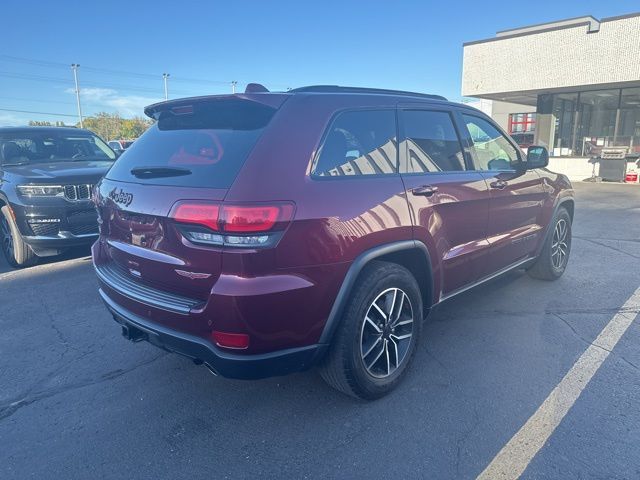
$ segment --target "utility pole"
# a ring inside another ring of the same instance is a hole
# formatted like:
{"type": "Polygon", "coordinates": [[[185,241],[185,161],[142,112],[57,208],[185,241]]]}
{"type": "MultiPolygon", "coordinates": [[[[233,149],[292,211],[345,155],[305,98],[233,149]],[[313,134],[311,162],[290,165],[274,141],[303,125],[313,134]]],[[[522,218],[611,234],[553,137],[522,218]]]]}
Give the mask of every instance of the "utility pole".
{"type": "Polygon", "coordinates": [[[78,115],[79,117],[80,128],[84,128],[83,125],[83,119],[81,107],[80,96],[80,92],[78,80],[77,70],[81,65],[73,63],[71,66],[73,72],[75,85],[75,89],[77,104],[78,115]]]}
{"type": "Polygon", "coordinates": [[[163,73],[164,93],[165,102],[167,99],[168,101],[168,79],[170,75],[169,73],[163,73]]]}
{"type": "Polygon", "coordinates": [[[236,92],[236,86],[238,82],[234,80],[234,81],[231,82],[232,92],[232,94],[235,94],[236,92]]]}

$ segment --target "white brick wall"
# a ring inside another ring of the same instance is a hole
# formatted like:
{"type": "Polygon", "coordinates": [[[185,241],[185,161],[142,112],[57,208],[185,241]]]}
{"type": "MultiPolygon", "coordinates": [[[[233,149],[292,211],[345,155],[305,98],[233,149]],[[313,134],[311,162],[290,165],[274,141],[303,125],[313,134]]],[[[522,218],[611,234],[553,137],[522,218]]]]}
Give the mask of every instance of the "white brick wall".
{"type": "Polygon", "coordinates": [[[601,22],[599,32],[587,34],[587,25],[579,26],[480,43],[464,45],[462,96],[474,96],[533,90],[542,90],[591,85],[640,81],[640,16],[601,22]]]}

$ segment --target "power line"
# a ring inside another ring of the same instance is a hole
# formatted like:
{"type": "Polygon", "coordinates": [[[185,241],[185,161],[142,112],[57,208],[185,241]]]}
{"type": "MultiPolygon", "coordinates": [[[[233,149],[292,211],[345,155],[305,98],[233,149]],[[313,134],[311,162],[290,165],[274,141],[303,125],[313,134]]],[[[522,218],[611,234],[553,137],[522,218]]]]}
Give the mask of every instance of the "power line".
{"type": "MultiPolygon", "coordinates": [[[[106,74],[124,76],[135,77],[143,79],[150,79],[157,80],[162,77],[160,73],[156,74],[126,71],[127,70],[118,70],[87,66],[83,66],[83,71],[106,74]]],[[[68,64],[57,62],[20,57],[8,55],[0,55],[0,60],[50,68],[68,69],[68,64]]],[[[197,83],[207,85],[229,85],[231,81],[225,80],[221,80],[183,77],[179,76],[172,76],[172,81],[176,81],[186,83],[197,83]]],[[[275,87],[283,89],[287,87],[283,84],[270,84],[275,87]]],[[[239,83],[245,85],[251,82],[247,81],[239,81],[239,83]]]]}
{"type": "MultiPolygon", "coordinates": [[[[135,77],[156,80],[161,77],[161,74],[155,74],[135,72],[120,70],[116,70],[94,67],[83,67],[83,71],[106,74],[135,77]]],[[[68,65],[56,62],[46,61],[6,55],[0,55],[0,60],[2,60],[44,67],[61,68],[68,68],[68,65]]],[[[211,80],[195,78],[178,77],[180,76],[174,78],[178,81],[194,83],[213,84],[228,85],[229,81],[217,80],[211,80]]]]}
{"type": "Polygon", "coordinates": [[[47,115],[56,116],[73,117],[77,117],[77,115],[75,114],[64,114],[48,112],[28,111],[24,110],[20,110],[8,109],[0,108],[0,111],[12,112],[17,113],[26,113],[30,114],[47,115]]]}
{"type": "MultiPolygon", "coordinates": [[[[17,97],[7,96],[0,96],[0,99],[5,100],[9,100],[29,102],[36,103],[51,103],[69,105],[74,105],[74,102],[69,101],[51,100],[40,99],[30,98],[17,97]]],[[[91,105],[90,103],[86,103],[84,104],[91,105]]],[[[101,105],[99,104],[92,104],[95,105],[101,105]]]]}
{"type": "Polygon", "coordinates": [[[0,60],[10,61],[20,63],[49,67],[64,68],[68,68],[67,64],[60,63],[48,61],[31,59],[6,55],[0,55],[0,60]]]}
{"type": "MultiPolygon", "coordinates": [[[[33,103],[57,104],[62,105],[75,105],[75,102],[69,101],[51,100],[47,100],[39,98],[37,99],[6,96],[0,96],[0,100],[10,100],[22,102],[33,103]]],[[[117,106],[106,102],[89,102],[83,101],[82,105],[85,106],[96,107],[100,107],[117,108],[117,106]]]]}
{"type": "MultiPolygon", "coordinates": [[[[52,83],[60,83],[72,86],[72,79],[68,79],[30,74],[17,74],[12,72],[0,71],[0,76],[10,78],[36,81],[52,83]]],[[[135,91],[146,93],[152,93],[157,94],[159,89],[157,89],[116,84],[99,84],[91,82],[84,82],[85,87],[87,86],[95,88],[104,88],[116,90],[135,91]]],[[[173,92],[180,95],[190,95],[191,92],[187,93],[185,90],[173,92]]]]}

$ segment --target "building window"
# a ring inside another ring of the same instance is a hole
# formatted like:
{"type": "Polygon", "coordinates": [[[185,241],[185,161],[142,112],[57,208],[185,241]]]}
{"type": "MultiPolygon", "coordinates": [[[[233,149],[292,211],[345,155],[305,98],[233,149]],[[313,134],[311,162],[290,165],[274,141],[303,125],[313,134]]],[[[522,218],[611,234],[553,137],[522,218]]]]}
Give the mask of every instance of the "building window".
{"type": "Polygon", "coordinates": [[[605,90],[581,92],[579,96],[578,109],[578,119],[576,133],[576,142],[575,149],[583,156],[595,156],[599,155],[603,147],[609,147],[614,145],[617,110],[619,106],[620,89],[605,90]]]}
{"type": "Polygon", "coordinates": [[[593,157],[599,155],[604,147],[625,147],[630,154],[640,154],[640,88],[633,88],[587,91],[576,93],[553,94],[553,119],[556,124],[551,142],[553,156],[574,156],[593,157]]]}
{"type": "Polygon", "coordinates": [[[535,132],[536,118],[536,113],[515,113],[509,115],[509,121],[508,125],[510,134],[523,133],[531,133],[535,132]]]}
{"type": "Polygon", "coordinates": [[[616,130],[616,136],[614,144],[615,147],[623,146],[629,148],[629,153],[640,154],[640,87],[637,88],[630,88],[622,90],[620,105],[619,123],[616,130]]]}
{"type": "Polygon", "coordinates": [[[553,114],[555,123],[554,138],[551,143],[552,147],[551,153],[555,156],[569,156],[574,154],[574,134],[575,120],[578,102],[578,93],[565,93],[553,95],[553,114]]]}

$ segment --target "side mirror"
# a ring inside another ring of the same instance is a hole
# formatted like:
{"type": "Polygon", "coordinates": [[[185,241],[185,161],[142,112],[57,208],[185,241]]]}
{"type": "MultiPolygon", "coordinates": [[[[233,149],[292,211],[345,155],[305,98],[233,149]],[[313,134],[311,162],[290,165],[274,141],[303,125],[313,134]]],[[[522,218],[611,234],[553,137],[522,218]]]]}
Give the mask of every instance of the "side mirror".
{"type": "Polygon", "coordinates": [[[548,166],[549,160],[549,154],[546,148],[542,146],[530,146],[527,152],[527,156],[526,169],[530,169],[543,168],[548,166]]]}

